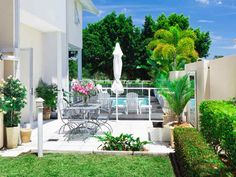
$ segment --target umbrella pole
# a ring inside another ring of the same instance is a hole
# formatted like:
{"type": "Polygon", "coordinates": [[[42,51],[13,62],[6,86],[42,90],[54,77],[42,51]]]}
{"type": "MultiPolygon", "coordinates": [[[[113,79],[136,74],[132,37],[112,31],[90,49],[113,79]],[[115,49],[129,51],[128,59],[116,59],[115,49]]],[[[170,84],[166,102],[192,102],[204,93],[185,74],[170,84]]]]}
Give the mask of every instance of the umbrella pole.
{"type": "Polygon", "coordinates": [[[118,93],[116,91],[116,121],[118,121],[118,93]]]}

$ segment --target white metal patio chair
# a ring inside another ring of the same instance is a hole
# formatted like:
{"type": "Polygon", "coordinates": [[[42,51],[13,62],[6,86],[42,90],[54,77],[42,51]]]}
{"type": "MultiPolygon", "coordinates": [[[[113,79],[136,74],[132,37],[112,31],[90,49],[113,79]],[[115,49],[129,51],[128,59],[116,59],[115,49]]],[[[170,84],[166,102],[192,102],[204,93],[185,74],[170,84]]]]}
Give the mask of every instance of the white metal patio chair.
{"type": "Polygon", "coordinates": [[[140,105],[139,107],[138,94],[131,92],[129,93],[127,93],[126,98],[127,99],[126,104],[126,114],[129,114],[130,111],[136,111],[138,115],[140,111],[139,112],[140,105]]]}
{"type": "Polygon", "coordinates": [[[60,128],[58,132],[60,134],[61,132],[65,132],[65,129],[68,128],[69,130],[70,131],[76,127],[84,121],[84,120],[81,116],[80,118],[78,112],[73,111],[75,110],[70,110],[70,105],[63,99],[59,101],[57,105],[58,105],[58,112],[62,122],[63,122],[63,124],[60,128]]]}

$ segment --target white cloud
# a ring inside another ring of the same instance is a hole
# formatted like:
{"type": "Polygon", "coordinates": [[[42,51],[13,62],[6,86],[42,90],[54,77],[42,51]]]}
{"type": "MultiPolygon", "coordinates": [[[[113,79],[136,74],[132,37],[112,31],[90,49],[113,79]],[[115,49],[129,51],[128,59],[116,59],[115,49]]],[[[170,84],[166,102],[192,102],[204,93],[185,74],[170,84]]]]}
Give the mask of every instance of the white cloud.
{"type": "Polygon", "coordinates": [[[210,3],[209,0],[197,0],[195,1],[206,5],[210,3]]]}
{"type": "Polygon", "coordinates": [[[234,44],[230,46],[223,46],[219,48],[226,49],[236,49],[236,38],[234,39],[233,40],[234,44]]]}
{"type": "Polygon", "coordinates": [[[226,49],[236,49],[236,44],[232,45],[234,46],[223,46],[219,48],[226,49]]]}
{"type": "Polygon", "coordinates": [[[99,12],[98,16],[100,16],[106,12],[102,10],[99,10],[99,12]]]}
{"type": "Polygon", "coordinates": [[[126,14],[128,10],[127,8],[123,8],[121,12],[126,14]]]}
{"type": "Polygon", "coordinates": [[[214,23],[214,21],[212,20],[206,20],[202,19],[197,21],[200,23],[214,23]]]}
{"type": "Polygon", "coordinates": [[[217,4],[219,5],[223,4],[222,1],[218,1],[217,4]]]}

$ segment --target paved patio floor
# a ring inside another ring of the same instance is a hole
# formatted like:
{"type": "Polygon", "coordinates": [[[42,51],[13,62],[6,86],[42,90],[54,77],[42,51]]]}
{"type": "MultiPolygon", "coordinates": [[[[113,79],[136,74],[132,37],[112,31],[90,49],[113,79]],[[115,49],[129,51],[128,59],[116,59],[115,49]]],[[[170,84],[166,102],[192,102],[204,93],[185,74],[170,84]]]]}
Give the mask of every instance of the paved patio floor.
{"type": "MultiPolygon", "coordinates": [[[[45,152],[68,152],[91,153],[101,153],[101,150],[98,148],[101,143],[94,137],[91,137],[85,140],[85,141],[80,138],[76,138],[71,141],[67,141],[63,134],[58,134],[58,131],[62,124],[61,120],[53,120],[49,121],[44,121],[43,132],[43,142],[44,140],[43,148],[45,152]],[[48,141],[53,140],[55,141],[48,141]]],[[[126,133],[133,134],[134,137],[139,137],[143,140],[149,141],[148,131],[150,126],[152,128],[152,123],[148,121],[111,121],[109,122],[113,129],[113,135],[118,135],[122,133],[126,133]]],[[[23,153],[32,152],[37,151],[37,127],[32,132],[31,142],[29,143],[23,144],[19,146],[15,149],[7,150],[0,150],[0,156],[17,156],[23,153]]],[[[169,147],[168,143],[160,142],[153,142],[145,146],[149,154],[168,154],[174,151],[173,149],[169,147]]],[[[98,134],[102,134],[102,132],[98,132],[98,134]]]]}

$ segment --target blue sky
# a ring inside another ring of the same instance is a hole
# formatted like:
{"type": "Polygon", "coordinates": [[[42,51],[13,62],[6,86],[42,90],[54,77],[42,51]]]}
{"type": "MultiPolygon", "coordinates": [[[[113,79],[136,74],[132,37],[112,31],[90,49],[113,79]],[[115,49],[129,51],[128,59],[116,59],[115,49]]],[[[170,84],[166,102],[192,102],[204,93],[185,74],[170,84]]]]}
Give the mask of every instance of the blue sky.
{"type": "Polygon", "coordinates": [[[92,14],[86,13],[84,15],[84,28],[88,23],[92,23],[97,21],[113,11],[117,13],[124,13],[128,16],[132,16],[134,24],[138,26],[142,26],[144,19],[145,15],[151,15],[155,20],[160,14],[164,13],[168,15],[172,13],[181,13],[190,18],[190,25],[195,28],[199,27],[203,31],[209,31],[211,35],[212,40],[212,44],[210,50],[210,56],[207,58],[211,58],[216,55],[236,55],[236,0],[93,0],[94,3],[99,11],[100,12],[98,16],[92,14]]]}

